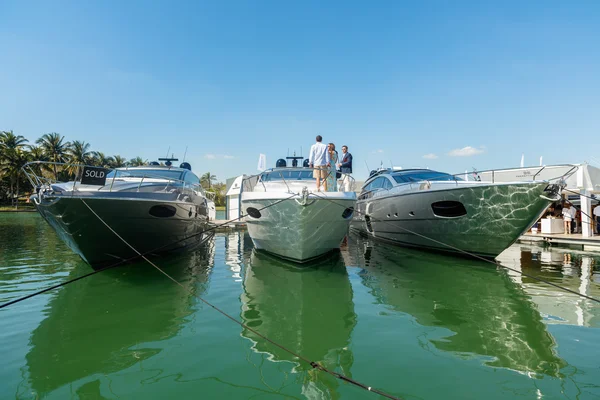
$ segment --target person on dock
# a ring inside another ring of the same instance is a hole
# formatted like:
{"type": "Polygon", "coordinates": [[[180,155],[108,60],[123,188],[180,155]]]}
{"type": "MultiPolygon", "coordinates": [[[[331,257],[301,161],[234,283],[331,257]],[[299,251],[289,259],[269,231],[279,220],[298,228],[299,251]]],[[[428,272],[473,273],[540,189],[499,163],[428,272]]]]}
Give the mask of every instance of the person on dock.
{"type": "Polygon", "coordinates": [[[600,234],[600,205],[598,205],[594,208],[593,212],[596,222],[596,228],[595,232],[596,234],[600,234]]]}
{"type": "Polygon", "coordinates": [[[342,191],[347,192],[351,191],[351,181],[350,174],[352,174],[352,155],[348,151],[348,146],[343,144],[342,149],[342,156],[340,161],[337,165],[342,175],[341,180],[340,186],[342,191]]]}
{"type": "Polygon", "coordinates": [[[330,162],[328,150],[328,146],[322,143],[322,135],[316,135],[316,143],[311,146],[309,157],[309,166],[314,169],[313,173],[313,177],[316,178],[317,186],[317,191],[320,191],[321,186],[321,182],[323,182],[324,191],[327,191],[327,184],[326,180],[328,169],[328,165],[330,162]]]}
{"type": "Polygon", "coordinates": [[[571,233],[572,213],[570,204],[565,204],[567,205],[563,206],[562,213],[564,224],[564,233],[570,235],[571,233]]]}

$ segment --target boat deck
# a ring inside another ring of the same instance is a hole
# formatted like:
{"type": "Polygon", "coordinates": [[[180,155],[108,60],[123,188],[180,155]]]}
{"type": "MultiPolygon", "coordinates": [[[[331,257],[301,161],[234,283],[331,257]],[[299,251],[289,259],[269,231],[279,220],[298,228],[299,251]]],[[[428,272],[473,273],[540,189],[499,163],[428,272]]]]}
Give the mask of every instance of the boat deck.
{"type": "Polygon", "coordinates": [[[538,233],[534,234],[529,232],[520,237],[518,241],[525,242],[541,242],[548,243],[552,245],[564,245],[581,247],[582,250],[600,251],[600,235],[596,235],[591,237],[585,237],[581,234],[548,234],[538,233]]]}

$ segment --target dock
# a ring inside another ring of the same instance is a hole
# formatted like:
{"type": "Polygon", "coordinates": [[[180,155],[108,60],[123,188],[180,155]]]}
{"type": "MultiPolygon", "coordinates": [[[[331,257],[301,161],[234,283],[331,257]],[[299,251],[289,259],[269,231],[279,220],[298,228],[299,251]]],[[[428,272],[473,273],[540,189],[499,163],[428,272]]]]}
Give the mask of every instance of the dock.
{"type": "Polygon", "coordinates": [[[217,220],[209,221],[209,228],[213,228],[215,232],[227,232],[245,230],[246,228],[246,223],[241,221],[229,222],[225,220],[217,220]]]}
{"type": "Polygon", "coordinates": [[[567,246],[572,247],[578,247],[582,250],[587,251],[600,251],[600,235],[589,237],[585,237],[581,234],[546,234],[538,233],[534,234],[529,232],[519,238],[519,242],[540,243],[547,243],[551,245],[567,246]]]}

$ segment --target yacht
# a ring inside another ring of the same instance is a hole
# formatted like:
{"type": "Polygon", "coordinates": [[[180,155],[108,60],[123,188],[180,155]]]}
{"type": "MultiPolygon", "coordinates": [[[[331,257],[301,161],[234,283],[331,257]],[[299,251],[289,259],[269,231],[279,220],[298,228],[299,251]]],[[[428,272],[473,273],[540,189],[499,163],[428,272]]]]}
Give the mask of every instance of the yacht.
{"type": "Polygon", "coordinates": [[[178,167],[171,166],[175,158],[164,158],[165,166],[153,161],[149,166],[121,168],[112,170],[84,165],[75,166],[58,163],[36,161],[23,166],[23,171],[36,191],[30,198],[41,215],[72,250],[96,270],[120,262],[129,261],[138,255],[126,242],[142,254],[151,254],[167,252],[202,243],[208,236],[205,232],[208,222],[208,201],[200,184],[200,180],[191,170],[190,164],[185,162],[178,167]],[[76,180],[61,183],[48,178],[43,169],[56,171],[68,167],[77,169],[76,180]]]}
{"type": "Polygon", "coordinates": [[[362,188],[357,201],[356,214],[350,228],[366,236],[400,245],[412,246],[432,250],[478,256],[493,259],[513,243],[535,223],[551,202],[559,200],[562,182],[551,184],[547,181],[508,182],[496,183],[492,181],[464,180],[458,176],[426,169],[383,169],[373,172],[362,188]]]}
{"type": "Polygon", "coordinates": [[[241,195],[241,210],[244,215],[249,234],[256,248],[299,263],[306,262],[339,248],[341,243],[348,232],[356,201],[356,193],[336,191],[327,192],[317,191],[316,184],[312,168],[308,168],[308,160],[304,160],[304,167],[296,165],[302,157],[287,157],[292,160],[292,166],[288,167],[285,159],[278,160],[275,168],[266,170],[257,176],[247,178],[242,182],[241,195]]]}

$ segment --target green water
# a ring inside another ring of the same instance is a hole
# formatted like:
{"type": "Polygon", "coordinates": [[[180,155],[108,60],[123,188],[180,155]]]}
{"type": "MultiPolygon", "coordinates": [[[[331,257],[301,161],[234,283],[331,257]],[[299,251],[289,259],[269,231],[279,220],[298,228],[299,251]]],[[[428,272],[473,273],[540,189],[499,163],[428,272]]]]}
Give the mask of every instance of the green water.
{"type": "MultiPolygon", "coordinates": [[[[295,399],[374,399],[379,397],[320,372],[222,316],[194,296],[200,296],[261,333],[305,357],[359,381],[405,399],[600,399],[600,305],[482,262],[453,258],[387,246],[351,236],[345,249],[304,269],[253,250],[249,236],[237,232],[215,236],[205,247],[180,256],[155,259],[157,263],[186,287],[184,291],[148,265],[138,264],[104,272],[0,310],[0,398],[99,399],[231,398],[252,399],[290,398],[295,399]]],[[[38,215],[0,213],[0,302],[4,302],[91,271],[89,267],[72,254],[38,215]]],[[[600,299],[600,257],[580,252],[516,244],[499,257],[503,265],[543,278],[600,299]]]]}

